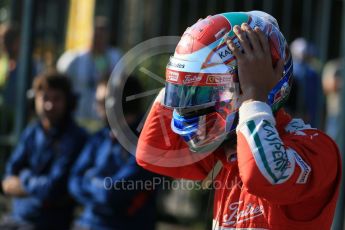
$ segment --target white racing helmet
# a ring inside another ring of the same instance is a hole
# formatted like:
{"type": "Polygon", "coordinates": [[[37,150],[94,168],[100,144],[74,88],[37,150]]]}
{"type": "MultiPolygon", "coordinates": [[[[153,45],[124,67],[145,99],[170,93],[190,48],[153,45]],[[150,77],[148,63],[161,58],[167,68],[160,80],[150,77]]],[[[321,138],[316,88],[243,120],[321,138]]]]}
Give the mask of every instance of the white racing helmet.
{"type": "Polygon", "coordinates": [[[247,23],[251,28],[258,27],[263,31],[268,38],[271,50],[273,67],[279,59],[285,60],[283,74],[280,80],[267,96],[267,103],[271,106],[273,111],[277,111],[288,97],[292,81],[292,60],[286,40],[279,30],[278,24],[272,16],[260,11],[252,11],[250,12],[232,12],[209,16],[190,27],[185,31],[177,47],[166,68],[166,81],[164,105],[174,109],[171,127],[174,132],[182,136],[192,151],[202,153],[213,151],[226,139],[236,140],[235,130],[238,123],[238,110],[241,104],[241,93],[236,59],[226,45],[226,38],[229,37],[241,49],[239,42],[232,29],[236,25],[247,23]]]}

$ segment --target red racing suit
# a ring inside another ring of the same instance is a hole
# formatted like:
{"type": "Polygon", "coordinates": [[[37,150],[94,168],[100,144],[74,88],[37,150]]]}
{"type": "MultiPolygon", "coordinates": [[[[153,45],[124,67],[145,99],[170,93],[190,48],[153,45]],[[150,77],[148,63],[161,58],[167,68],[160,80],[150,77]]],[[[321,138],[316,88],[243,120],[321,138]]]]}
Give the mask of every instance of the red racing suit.
{"type": "Polygon", "coordinates": [[[237,149],[233,153],[223,146],[219,147],[216,151],[192,163],[180,166],[164,166],[165,161],[181,155],[191,157],[199,154],[188,151],[181,137],[171,131],[170,127],[172,111],[156,100],[147,119],[140,137],[137,149],[137,162],[143,167],[154,172],[177,178],[183,178],[195,180],[202,180],[209,175],[217,161],[221,161],[223,166],[214,180],[215,193],[213,219],[214,229],[224,230],[231,229],[329,229],[332,223],[338,195],[341,173],[340,155],[336,144],[326,135],[320,131],[312,128],[300,119],[292,119],[282,108],[273,116],[271,109],[266,103],[256,101],[243,104],[239,111],[239,123],[237,127],[237,149]]]}

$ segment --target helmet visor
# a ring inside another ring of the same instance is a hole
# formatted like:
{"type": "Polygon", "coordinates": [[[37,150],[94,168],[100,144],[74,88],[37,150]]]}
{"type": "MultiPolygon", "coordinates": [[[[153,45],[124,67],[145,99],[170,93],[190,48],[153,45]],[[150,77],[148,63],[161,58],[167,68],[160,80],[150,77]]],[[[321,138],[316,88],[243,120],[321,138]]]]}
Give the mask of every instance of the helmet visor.
{"type": "Polygon", "coordinates": [[[166,85],[165,105],[169,107],[177,108],[181,107],[181,108],[201,105],[208,104],[211,102],[217,101],[219,99],[219,95],[223,89],[217,87],[203,86],[194,86],[180,85],[167,82],[166,85]]]}
{"type": "Polygon", "coordinates": [[[216,102],[232,99],[235,95],[239,93],[239,83],[237,75],[237,69],[226,65],[222,62],[217,63],[213,63],[209,66],[203,68],[204,63],[193,61],[187,61],[179,58],[171,57],[166,69],[165,99],[164,102],[165,106],[175,108],[195,108],[193,107],[203,108],[211,106],[216,102]]]}
{"type": "Polygon", "coordinates": [[[164,102],[165,106],[169,107],[178,108],[204,107],[213,106],[216,102],[228,100],[233,99],[239,91],[239,87],[236,87],[236,84],[228,83],[227,85],[219,86],[205,86],[183,85],[166,82],[165,97],[164,102]]]}

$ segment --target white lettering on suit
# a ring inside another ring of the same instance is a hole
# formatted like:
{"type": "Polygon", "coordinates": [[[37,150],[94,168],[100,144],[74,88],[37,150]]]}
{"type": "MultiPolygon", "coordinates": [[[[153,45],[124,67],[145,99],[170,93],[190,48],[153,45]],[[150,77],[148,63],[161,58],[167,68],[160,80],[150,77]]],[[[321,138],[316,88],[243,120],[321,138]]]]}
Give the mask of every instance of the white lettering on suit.
{"type": "Polygon", "coordinates": [[[238,202],[234,202],[229,205],[230,214],[225,214],[223,217],[223,224],[229,226],[244,222],[251,219],[255,218],[264,214],[264,209],[262,205],[257,205],[250,203],[246,204],[246,208],[243,210],[239,210],[239,207],[242,202],[243,204],[243,200],[238,202]]]}

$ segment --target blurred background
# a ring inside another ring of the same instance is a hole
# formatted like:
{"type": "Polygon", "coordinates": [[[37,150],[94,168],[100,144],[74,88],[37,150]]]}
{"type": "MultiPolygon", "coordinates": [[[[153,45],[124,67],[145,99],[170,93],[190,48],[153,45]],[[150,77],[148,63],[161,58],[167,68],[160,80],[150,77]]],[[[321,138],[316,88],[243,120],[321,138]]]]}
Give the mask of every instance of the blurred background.
{"type": "MultiPolygon", "coordinates": [[[[19,136],[32,117],[33,111],[27,94],[36,75],[50,69],[66,70],[70,59],[79,52],[89,49],[93,38],[94,18],[101,16],[106,19],[110,46],[115,47],[120,56],[141,42],[154,37],[171,35],[180,36],[187,27],[193,24],[200,18],[223,12],[261,10],[273,15],[277,20],[290,46],[294,60],[294,87],[286,109],[310,123],[315,127],[322,129],[334,138],[344,153],[345,119],[343,111],[345,94],[342,90],[343,80],[345,74],[343,60],[345,52],[345,0],[207,0],[0,0],[0,171],[2,176],[7,159],[13,149],[17,145],[19,136]]],[[[165,224],[162,229],[172,228],[177,230],[177,225],[184,229],[203,229],[212,208],[207,207],[209,192],[175,192],[168,194],[162,194],[158,206],[160,222],[165,224]]],[[[154,58],[141,64],[163,78],[168,56],[154,58]]],[[[341,229],[343,225],[344,209],[344,190],[341,191],[334,229],[341,229]]],[[[92,125],[88,120],[79,119],[80,124],[92,132],[98,128],[97,124],[92,125]]],[[[142,80],[143,90],[151,90],[160,84],[142,80]]],[[[7,199],[1,198],[0,215],[8,211],[7,199]]],[[[151,98],[143,100],[144,109],[149,105],[151,98]]],[[[140,76],[144,74],[138,70],[135,74],[140,76]]]]}

